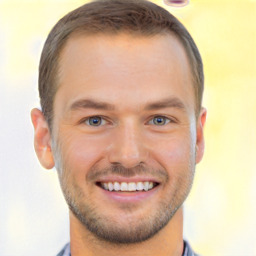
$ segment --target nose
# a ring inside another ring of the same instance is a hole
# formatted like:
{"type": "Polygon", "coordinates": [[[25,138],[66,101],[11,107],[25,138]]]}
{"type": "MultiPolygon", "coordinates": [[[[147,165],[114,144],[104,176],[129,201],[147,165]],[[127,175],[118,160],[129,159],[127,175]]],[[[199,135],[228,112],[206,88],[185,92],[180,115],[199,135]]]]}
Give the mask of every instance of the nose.
{"type": "Polygon", "coordinates": [[[113,164],[120,164],[126,168],[132,168],[137,166],[145,162],[148,156],[148,152],[147,147],[145,141],[143,137],[143,133],[140,128],[135,124],[131,123],[118,127],[113,135],[113,139],[111,144],[109,148],[109,162],[113,164]]]}

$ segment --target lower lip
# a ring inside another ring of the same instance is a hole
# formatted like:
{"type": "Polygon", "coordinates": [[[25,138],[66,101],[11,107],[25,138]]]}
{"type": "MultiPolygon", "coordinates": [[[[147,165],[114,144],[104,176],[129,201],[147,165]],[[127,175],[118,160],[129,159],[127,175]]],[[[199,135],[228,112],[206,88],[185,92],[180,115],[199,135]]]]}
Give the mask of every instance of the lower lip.
{"type": "Polygon", "coordinates": [[[159,189],[160,185],[159,185],[148,191],[127,192],[115,192],[106,190],[100,187],[99,187],[103,193],[107,198],[116,202],[134,203],[149,199],[156,194],[159,189]]]}

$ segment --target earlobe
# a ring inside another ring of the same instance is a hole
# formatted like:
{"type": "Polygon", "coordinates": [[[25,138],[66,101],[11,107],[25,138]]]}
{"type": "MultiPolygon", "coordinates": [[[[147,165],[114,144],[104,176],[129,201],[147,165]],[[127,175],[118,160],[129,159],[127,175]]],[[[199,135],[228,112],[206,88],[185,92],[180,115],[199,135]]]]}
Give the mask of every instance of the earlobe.
{"type": "Polygon", "coordinates": [[[41,164],[44,168],[49,169],[53,168],[55,164],[54,161],[51,145],[51,136],[49,128],[46,120],[43,114],[40,110],[35,108],[31,112],[31,117],[34,128],[34,145],[37,156],[41,164]]]}
{"type": "Polygon", "coordinates": [[[202,108],[199,115],[197,122],[197,134],[196,151],[196,163],[199,163],[202,159],[204,152],[204,127],[206,119],[207,112],[205,108],[202,108]]]}

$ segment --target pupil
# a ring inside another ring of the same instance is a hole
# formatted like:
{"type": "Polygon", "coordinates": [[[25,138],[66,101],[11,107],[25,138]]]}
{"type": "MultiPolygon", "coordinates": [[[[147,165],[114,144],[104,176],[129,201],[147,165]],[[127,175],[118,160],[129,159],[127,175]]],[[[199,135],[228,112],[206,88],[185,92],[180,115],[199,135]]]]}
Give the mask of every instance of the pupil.
{"type": "Polygon", "coordinates": [[[157,117],[155,120],[155,124],[159,124],[158,125],[160,124],[161,125],[165,123],[165,122],[164,118],[160,117],[157,117]]]}
{"type": "Polygon", "coordinates": [[[96,126],[101,124],[101,119],[98,117],[92,117],[94,118],[90,118],[89,123],[92,125],[96,126]]]}

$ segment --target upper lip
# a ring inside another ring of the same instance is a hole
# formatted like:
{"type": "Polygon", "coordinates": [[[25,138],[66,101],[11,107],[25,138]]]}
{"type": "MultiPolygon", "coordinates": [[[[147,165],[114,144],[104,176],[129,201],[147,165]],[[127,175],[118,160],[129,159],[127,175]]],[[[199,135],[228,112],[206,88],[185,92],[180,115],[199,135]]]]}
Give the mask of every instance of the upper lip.
{"type": "Polygon", "coordinates": [[[131,177],[117,176],[105,176],[107,177],[103,177],[96,181],[101,183],[114,182],[120,182],[118,183],[124,182],[128,183],[133,182],[137,183],[138,182],[144,182],[148,181],[151,182],[160,183],[160,180],[155,177],[145,176],[135,176],[131,177]]]}

